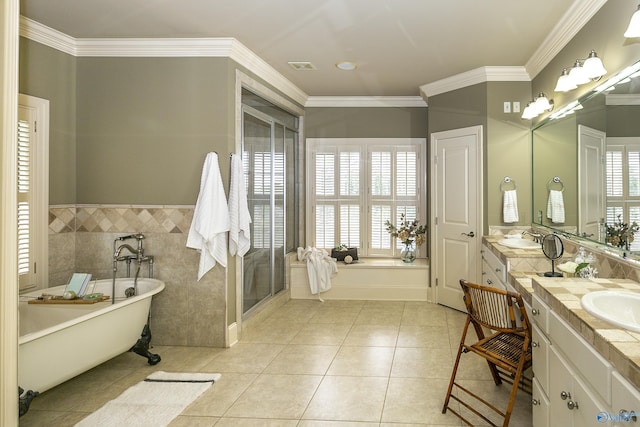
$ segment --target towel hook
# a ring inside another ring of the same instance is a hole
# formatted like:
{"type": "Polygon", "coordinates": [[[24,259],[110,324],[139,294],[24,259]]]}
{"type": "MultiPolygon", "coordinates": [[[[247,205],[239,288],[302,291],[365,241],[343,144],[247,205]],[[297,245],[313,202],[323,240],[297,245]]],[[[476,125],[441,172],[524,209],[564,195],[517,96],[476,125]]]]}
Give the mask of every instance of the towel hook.
{"type": "Polygon", "coordinates": [[[503,180],[500,184],[500,189],[501,191],[505,191],[505,187],[506,187],[510,184],[514,185],[512,189],[515,190],[517,187],[515,180],[514,180],[508,176],[505,176],[503,180]]]}
{"type": "Polygon", "coordinates": [[[560,185],[560,189],[559,191],[563,192],[565,187],[563,181],[557,176],[554,177],[548,181],[547,185],[547,189],[550,190],[551,190],[551,186],[554,184],[558,184],[560,185]]]}

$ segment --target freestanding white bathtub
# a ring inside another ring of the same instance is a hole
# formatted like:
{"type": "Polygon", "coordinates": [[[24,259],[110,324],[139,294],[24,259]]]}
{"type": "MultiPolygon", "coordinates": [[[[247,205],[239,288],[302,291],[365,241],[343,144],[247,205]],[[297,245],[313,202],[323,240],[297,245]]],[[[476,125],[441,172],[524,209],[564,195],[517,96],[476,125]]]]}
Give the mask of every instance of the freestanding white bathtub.
{"type": "MultiPolygon", "coordinates": [[[[44,293],[62,295],[65,285],[40,290],[20,295],[19,310],[19,340],[18,385],[25,390],[43,392],[96,366],[114,357],[131,349],[141,336],[143,329],[147,323],[152,296],[164,290],[164,282],[154,279],[142,278],[138,279],[138,295],[125,299],[125,289],[133,286],[133,278],[128,279],[116,279],[116,292],[115,305],[111,300],[90,304],[28,304],[27,300],[36,298],[44,293]]],[[[112,296],[112,279],[97,280],[93,291],[112,296]]]]}

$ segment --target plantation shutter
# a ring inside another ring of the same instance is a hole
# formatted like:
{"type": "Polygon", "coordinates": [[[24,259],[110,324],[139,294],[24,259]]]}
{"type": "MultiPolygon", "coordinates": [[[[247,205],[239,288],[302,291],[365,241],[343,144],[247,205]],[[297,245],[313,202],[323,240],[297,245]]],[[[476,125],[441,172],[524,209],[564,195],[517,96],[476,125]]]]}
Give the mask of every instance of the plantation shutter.
{"type": "Polygon", "coordinates": [[[33,125],[30,119],[29,109],[19,108],[18,133],[17,164],[17,185],[18,227],[17,225],[18,245],[17,251],[18,257],[18,266],[19,282],[20,288],[25,288],[31,286],[34,281],[34,271],[32,261],[32,230],[31,223],[32,201],[32,140],[33,125]]]}

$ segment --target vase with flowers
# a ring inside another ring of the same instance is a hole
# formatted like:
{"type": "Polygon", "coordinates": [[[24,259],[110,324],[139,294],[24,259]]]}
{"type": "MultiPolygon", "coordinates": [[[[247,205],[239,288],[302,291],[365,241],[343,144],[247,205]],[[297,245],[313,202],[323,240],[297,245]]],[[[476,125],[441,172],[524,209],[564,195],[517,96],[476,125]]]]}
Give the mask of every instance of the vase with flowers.
{"type": "Polygon", "coordinates": [[[634,240],[634,236],[640,229],[640,227],[637,222],[627,223],[623,222],[621,215],[617,215],[617,221],[610,224],[605,224],[606,228],[606,242],[611,245],[627,250],[629,250],[631,244],[634,240]]]}
{"type": "Polygon", "coordinates": [[[416,257],[416,247],[425,244],[427,227],[423,225],[419,225],[419,221],[417,219],[411,220],[407,220],[404,213],[400,215],[400,221],[397,227],[388,220],[385,222],[386,230],[391,236],[399,239],[403,245],[400,255],[403,262],[410,263],[414,261],[416,257]]]}

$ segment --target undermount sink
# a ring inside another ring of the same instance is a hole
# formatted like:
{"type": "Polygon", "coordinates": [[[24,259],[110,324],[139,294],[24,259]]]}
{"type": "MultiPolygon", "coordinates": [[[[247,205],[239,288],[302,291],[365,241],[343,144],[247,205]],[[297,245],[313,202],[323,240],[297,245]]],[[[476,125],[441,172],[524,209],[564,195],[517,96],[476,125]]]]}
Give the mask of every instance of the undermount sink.
{"type": "Polygon", "coordinates": [[[637,332],[640,332],[640,293],[636,293],[625,291],[595,291],[584,295],[581,299],[581,304],[584,309],[591,314],[613,325],[637,332]]]}
{"type": "Polygon", "coordinates": [[[510,248],[525,249],[540,249],[541,245],[532,240],[519,238],[513,239],[506,239],[506,238],[499,241],[499,244],[510,248]]]}

